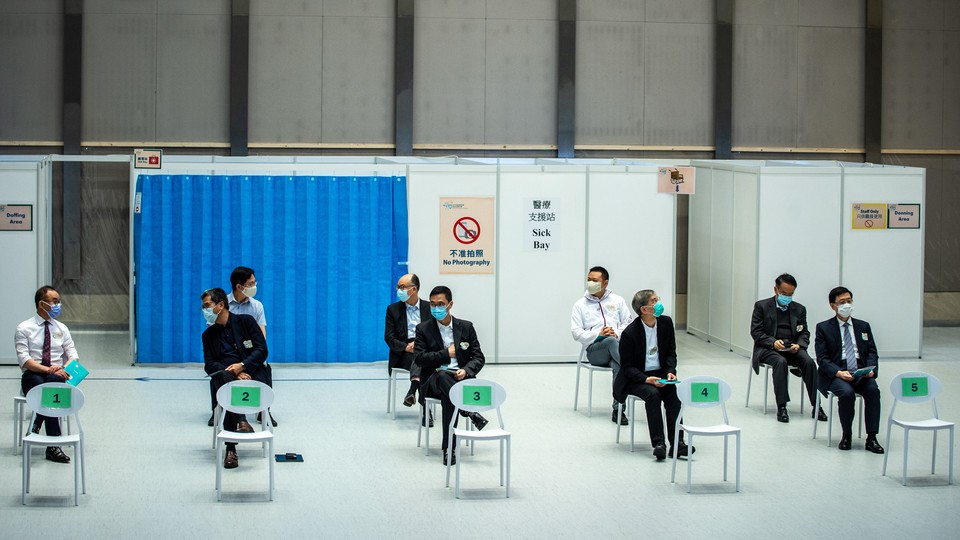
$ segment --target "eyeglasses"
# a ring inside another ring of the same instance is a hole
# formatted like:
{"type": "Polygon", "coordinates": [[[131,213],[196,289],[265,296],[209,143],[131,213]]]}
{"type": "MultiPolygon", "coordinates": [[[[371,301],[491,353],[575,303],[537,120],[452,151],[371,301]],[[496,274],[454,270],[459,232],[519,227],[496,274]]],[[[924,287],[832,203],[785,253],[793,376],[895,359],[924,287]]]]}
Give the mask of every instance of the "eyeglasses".
{"type": "Polygon", "coordinates": [[[398,285],[397,288],[399,290],[408,290],[413,288],[417,288],[413,285],[398,285]]]}

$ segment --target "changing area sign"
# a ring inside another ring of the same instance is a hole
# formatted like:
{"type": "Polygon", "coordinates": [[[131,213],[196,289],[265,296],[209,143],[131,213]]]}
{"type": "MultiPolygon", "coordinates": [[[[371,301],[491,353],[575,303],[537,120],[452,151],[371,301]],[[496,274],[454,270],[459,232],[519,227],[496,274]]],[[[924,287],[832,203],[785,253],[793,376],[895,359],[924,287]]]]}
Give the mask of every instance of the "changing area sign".
{"type": "Polygon", "coordinates": [[[441,197],[439,201],[440,206],[439,225],[440,250],[439,255],[439,274],[494,274],[495,240],[494,222],[495,202],[494,197],[441,197]]]}

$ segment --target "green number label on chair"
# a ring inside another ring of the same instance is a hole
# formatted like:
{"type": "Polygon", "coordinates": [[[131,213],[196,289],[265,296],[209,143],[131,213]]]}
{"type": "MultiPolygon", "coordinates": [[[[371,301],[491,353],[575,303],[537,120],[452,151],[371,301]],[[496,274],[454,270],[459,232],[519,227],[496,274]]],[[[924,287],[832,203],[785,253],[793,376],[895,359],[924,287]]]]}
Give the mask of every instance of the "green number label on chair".
{"type": "Polygon", "coordinates": [[[928,395],[928,379],[925,377],[917,377],[913,378],[902,378],[902,393],[904,397],[923,397],[928,395]]]}
{"type": "Polygon", "coordinates": [[[260,387],[247,387],[235,386],[231,388],[231,405],[233,406],[260,407],[260,387]]]}
{"type": "Polygon", "coordinates": [[[480,406],[487,406],[492,404],[492,388],[488,386],[463,386],[463,401],[465,405],[480,406]]]}
{"type": "Polygon", "coordinates": [[[691,383],[691,402],[719,402],[719,383],[691,383]]]}
{"type": "Polygon", "coordinates": [[[41,398],[41,406],[52,409],[66,409],[71,407],[72,393],[70,389],[64,388],[43,388],[41,398]]]}

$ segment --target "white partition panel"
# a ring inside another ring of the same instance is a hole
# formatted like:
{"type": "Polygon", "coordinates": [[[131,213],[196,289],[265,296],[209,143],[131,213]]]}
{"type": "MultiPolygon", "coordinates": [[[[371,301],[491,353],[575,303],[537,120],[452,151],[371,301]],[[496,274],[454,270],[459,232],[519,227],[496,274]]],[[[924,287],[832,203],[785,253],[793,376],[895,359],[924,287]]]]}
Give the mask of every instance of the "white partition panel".
{"type": "Polygon", "coordinates": [[[799,282],[793,299],[806,306],[812,346],[815,324],[834,315],[828,304],[827,293],[840,283],[841,236],[838,232],[841,219],[841,168],[834,164],[828,167],[763,167],[759,204],[761,217],[758,240],[759,254],[756,299],[772,297],[775,278],[785,272],[792,274],[799,282]]]}
{"type": "MultiPolygon", "coordinates": [[[[588,184],[589,196],[587,256],[581,279],[585,281],[587,268],[597,265],[605,267],[610,273],[610,290],[623,297],[629,306],[636,291],[648,288],[655,290],[662,299],[666,314],[673,317],[675,308],[676,242],[676,195],[657,193],[657,167],[649,166],[612,167],[590,166],[588,184]]],[[[570,299],[568,313],[573,303],[583,292],[582,287],[578,294],[570,299]]]]}
{"type": "Polygon", "coordinates": [[[730,315],[730,348],[739,354],[751,354],[753,341],[749,333],[750,322],[754,300],[752,294],[756,287],[757,271],[758,245],[757,241],[759,216],[758,195],[760,189],[758,168],[753,167],[736,167],[734,171],[734,183],[733,190],[734,202],[732,210],[733,216],[731,303],[727,308],[730,315]]]}
{"type": "MultiPolygon", "coordinates": [[[[14,330],[19,323],[35,314],[34,295],[38,287],[50,283],[50,237],[49,222],[50,218],[48,165],[37,158],[19,157],[0,160],[0,206],[11,205],[32,205],[32,231],[0,230],[0,251],[3,255],[4,262],[0,271],[0,281],[4,287],[4,309],[0,311],[0,326],[8,340],[12,339],[14,330]]],[[[0,349],[0,364],[16,364],[17,360],[12,342],[7,340],[0,349]]],[[[6,221],[17,218],[7,216],[5,211],[0,218],[6,221]]]]}
{"type": "Polygon", "coordinates": [[[711,340],[725,347],[730,347],[732,331],[731,317],[733,273],[734,197],[734,173],[732,167],[714,168],[712,177],[713,191],[711,214],[711,245],[709,292],[709,324],[711,340]]]}
{"type": "Polygon", "coordinates": [[[703,339],[709,339],[710,332],[709,321],[711,257],[711,246],[713,241],[711,232],[713,187],[713,169],[698,166],[696,173],[696,193],[689,196],[688,262],[687,309],[687,332],[703,339]]]}
{"type": "Polygon", "coordinates": [[[923,205],[920,212],[921,229],[855,230],[851,228],[851,204],[858,203],[924,203],[925,174],[923,169],[899,167],[881,167],[855,166],[844,167],[843,196],[843,234],[842,283],[853,292],[855,309],[854,318],[861,318],[871,323],[881,357],[920,357],[922,339],[924,238],[923,233],[923,205]]]}
{"type": "Polygon", "coordinates": [[[498,276],[498,362],[538,362],[575,360],[581,347],[571,339],[569,325],[572,303],[583,293],[585,279],[586,213],[586,167],[501,166],[499,179],[498,276]],[[549,250],[532,250],[524,247],[530,239],[527,229],[531,212],[528,202],[550,200],[551,207],[540,211],[555,214],[556,222],[544,222],[540,230],[549,229],[551,236],[541,240],[550,244],[549,250]]]}
{"type": "MultiPolygon", "coordinates": [[[[429,292],[435,285],[446,285],[452,290],[454,306],[451,312],[454,316],[469,320],[474,323],[480,343],[488,362],[495,362],[497,345],[496,328],[496,275],[450,274],[440,275],[439,270],[439,208],[439,198],[444,197],[495,197],[497,193],[497,168],[489,166],[439,166],[410,165],[408,170],[409,256],[409,270],[419,276],[421,284],[421,297],[428,299],[429,292]]],[[[498,256],[495,265],[498,272],[503,259],[498,256]]]]}

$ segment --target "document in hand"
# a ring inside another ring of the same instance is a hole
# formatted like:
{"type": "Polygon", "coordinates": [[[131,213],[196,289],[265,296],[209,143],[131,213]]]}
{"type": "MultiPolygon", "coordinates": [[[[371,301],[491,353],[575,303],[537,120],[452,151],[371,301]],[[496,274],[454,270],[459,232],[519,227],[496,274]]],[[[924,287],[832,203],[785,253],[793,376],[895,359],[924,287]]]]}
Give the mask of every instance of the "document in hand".
{"type": "Polygon", "coordinates": [[[875,369],[876,366],[868,366],[863,368],[857,369],[853,374],[854,377],[857,378],[864,376],[868,374],[875,369]]]}
{"type": "Polygon", "coordinates": [[[89,371],[81,364],[79,360],[74,360],[65,366],[64,370],[71,376],[66,382],[76,387],[80,384],[89,373],[89,371]]]}

